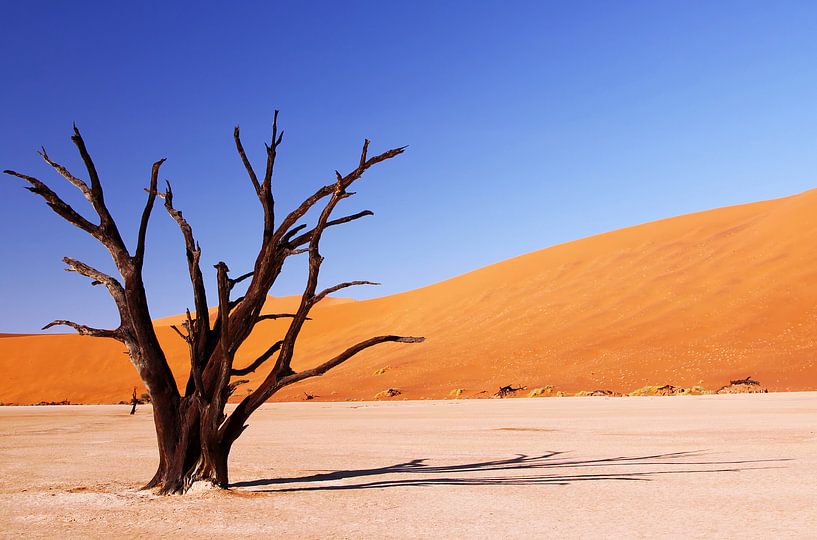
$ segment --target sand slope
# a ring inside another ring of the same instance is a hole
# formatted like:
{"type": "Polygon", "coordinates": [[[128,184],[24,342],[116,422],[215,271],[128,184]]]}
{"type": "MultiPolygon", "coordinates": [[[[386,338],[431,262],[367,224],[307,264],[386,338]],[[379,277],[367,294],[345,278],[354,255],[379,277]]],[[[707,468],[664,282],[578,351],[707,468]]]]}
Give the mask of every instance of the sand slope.
{"type": "MultiPolygon", "coordinates": [[[[301,399],[305,390],[323,399],[370,399],[384,388],[400,388],[403,398],[442,398],[458,387],[466,398],[508,384],[534,386],[551,385],[566,391],[605,389],[629,391],[647,384],[695,385],[716,388],[733,378],[751,375],[773,390],[817,389],[817,190],[792,197],[708,211],[645,224],[563,244],[496,264],[422,289],[369,301],[328,303],[316,309],[304,332],[294,368],[315,364],[358,340],[386,332],[427,336],[424,345],[385,344],[364,353],[331,374],[281,392],[277,399],[301,399]]],[[[22,403],[67,399],[78,404],[127,400],[137,379],[119,344],[90,338],[48,335],[0,338],[0,401],[22,403]]],[[[239,366],[253,358],[283,333],[285,321],[262,322],[239,353],[239,366]]],[[[158,332],[181,379],[186,377],[184,344],[162,320],[158,332]]],[[[253,388],[262,374],[254,376],[246,387],[253,388]]],[[[292,300],[277,300],[275,308],[292,300]]]]}

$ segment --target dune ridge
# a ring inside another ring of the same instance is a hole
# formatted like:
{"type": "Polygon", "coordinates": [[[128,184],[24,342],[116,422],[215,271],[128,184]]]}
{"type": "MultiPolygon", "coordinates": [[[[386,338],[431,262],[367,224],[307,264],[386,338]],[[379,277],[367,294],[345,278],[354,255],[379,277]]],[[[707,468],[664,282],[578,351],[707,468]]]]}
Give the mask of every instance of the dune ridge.
{"type": "MultiPolygon", "coordinates": [[[[323,400],[369,399],[389,388],[401,390],[396,399],[445,398],[458,388],[460,397],[490,396],[501,386],[553,387],[558,391],[607,389],[625,393],[647,385],[703,386],[714,390],[732,379],[751,375],[773,391],[817,390],[817,264],[817,189],[789,197],[700,212],[630,227],[532,252],[421,289],[365,301],[334,300],[316,308],[302,335],[293,367],[297,370],[314,364],[359,340],[386,332],[427,337],[423,345],[385,344],[365,352],[326,376],[282,390],[274,400],[304,399],[304,392],[323,400]]],[[[19,404],[67,400],[73,403],[109,403],[127,399],[138,380],[119,343],[71,335],[17,335],[0,338],[0,402],[19,404]]],[[[177,377],[186,381],[186,347],[168,326],[179,320],[173,317],[157,320],[157,331],[177,377]]],[[[238,353],[237,365],[244,365],[283,333],[286,321],[263,321],[238,353]]],[[[256,386],[265,373],[262,368],[238,394],[256,386]]],[[[294,299],[273,299],[268,308],[281,309],[294,299]]]]}

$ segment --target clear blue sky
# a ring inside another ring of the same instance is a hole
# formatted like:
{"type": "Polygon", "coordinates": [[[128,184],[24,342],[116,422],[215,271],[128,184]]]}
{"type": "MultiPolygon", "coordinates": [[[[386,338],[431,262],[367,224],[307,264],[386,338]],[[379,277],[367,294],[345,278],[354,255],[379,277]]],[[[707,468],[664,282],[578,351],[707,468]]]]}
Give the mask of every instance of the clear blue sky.
{"type": "MultiPolygon", "coordinates": [[[[132,243],[152,161],[167,156],[163,177],[173,180],[177,203],[194,226],[212,284],[212,263],[223,258],[236,273],[251,269],[260,232],[258,206],[232,145],[232,127],[239,122],[247,149],[259,164],[275,107],[286,131],[277,173],[278,207],[287,208],[334,174],[354,167],[363,137],[372,138],[374,150],[409,144],[409,153],[371,173],[344,210],[373,209],[377,216],[340,228],[326,238],[324,282],[365,278],[385,283],[379,289],[354,291],[359,298],[417,288],[522,253],[624,226],[703,209],[787,195],[817,186],[817,5],[813,2],[236,2],[7,2],[2,3],[0,166],[40,175],[80,208],[84,201],[34,155],[40,145],[79,173],[82,169],[69,140],[72,121],[78,124],[100,169],[110,206],[132,243]]],[[[105,253],[95,242],[57,217],[13,177],[0,180],[0,332],[30,332],[53,318],[68,318],[96,325],[115,324],[116,315],[106,293],[79,276],[62,271],[61,257],[68,255],[111,269],[105,253]]],[[[178,313],[191,304],[180,235],[160,207],[150,229],[145,273],[154,317],[178,313]]],[[[293,294],[300,288],[303,261],[294,262],[272,294],[293,294]]]]}

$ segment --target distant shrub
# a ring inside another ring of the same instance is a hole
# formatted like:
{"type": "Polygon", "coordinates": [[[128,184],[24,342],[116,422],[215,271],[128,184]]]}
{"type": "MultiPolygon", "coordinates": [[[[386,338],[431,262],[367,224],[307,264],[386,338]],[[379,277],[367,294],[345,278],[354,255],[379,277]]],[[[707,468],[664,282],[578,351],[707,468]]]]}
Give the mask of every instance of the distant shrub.
{"type": "Polygon", "coordinates": [[[688,388],[680,387],[676,387],[672,385],[647,385],[633,391],[628,394],[630,396],[665,396],[688,395],[697,395],[712,394],[713,392],[707,390],[699,384],[688,388]]]}
{"type": "Polygon", "coordinates": [[[580,391],[575,394],[575,396],[580,397],[620,397],[622,394],[615,392],[611,390],[595,390],[593,391],[580,391]]]}
{"type": "Polygon", "coordinates": [[[550,385],[545,385],[547,386],[534,388],[529,394],[528,397],[551,396],[553,393],[554,388],[550,385]]]}

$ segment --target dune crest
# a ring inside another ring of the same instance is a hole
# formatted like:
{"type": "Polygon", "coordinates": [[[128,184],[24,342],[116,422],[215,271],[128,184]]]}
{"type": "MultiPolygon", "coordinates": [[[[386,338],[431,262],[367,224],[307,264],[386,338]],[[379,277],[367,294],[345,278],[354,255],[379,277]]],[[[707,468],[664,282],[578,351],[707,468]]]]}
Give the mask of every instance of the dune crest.
{"type": "MultiPolygon", "coordinates": [[[[703,386],[714,390],[749,373],[771,391],[817,389],[817,218],[817,189],[794,196],[701,212],[644,224],[566,243],[495,264],[434,285],[401,294],[365,301],[334,300],[316,308],[302,335],[293,367],[297,370],[313,365],[354,342],[384,333],[426,336],[424,345],[410,348],[386,344],[367,351],[326,376],[284,389],[275,400],[303,399],[305,392],[317,399],[369,399],[389,389],[399,389],[399,399],[446,398],[456,389],[461,397],[492,395],[500,386],[553,387],[556,391],[609,390],[625,393],[648,385],[703,386]]],[[[0,338],[0,402],[17,403],[69,400],[73,403],[109,403],[127,399],[138,379],[118,342],[69,335],[27,335],[0,338]]],[[[286,321],[262,321],[238,354],[237,365],[245,365],[283,333],[286,321]]],[[[178,316],[156,320],[159,335],[178,378],[186,380],[186,346],[167,325],[180,321],[178,316]]],[[[270,310],[283,311],[296,297],[268,301],[270,310]]],[[[255,388],[264,374],[262,369],[245,387],[255,388]]]]}

